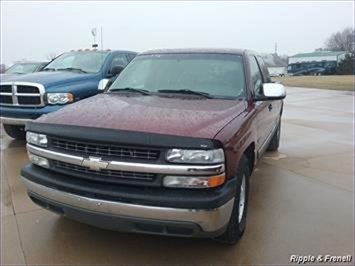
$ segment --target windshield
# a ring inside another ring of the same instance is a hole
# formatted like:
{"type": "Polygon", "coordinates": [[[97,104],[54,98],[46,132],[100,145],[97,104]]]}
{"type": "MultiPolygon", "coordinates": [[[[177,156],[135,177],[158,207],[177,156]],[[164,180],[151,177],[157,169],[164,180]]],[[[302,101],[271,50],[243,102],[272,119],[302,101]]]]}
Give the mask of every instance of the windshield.
{"type": "Polygon", "coordinates": [[[108,53],[104,52],[96,51],[98,52],[90,51],[85,52],[75,52],[65,53],[56,58],[43,69],[45,71],[52,70],[50,71],[65,70],[81,70],[81,72],[94,73],[98,72],[100,69],[108,53]]]}
{"type": "Polygon", "coordinates": [[[191,54],[169,54],[145,55],[136,57],[122,72],[111,86],[109,91],[113,91],[122,88],[128,88],[143,89],[152,92],[156,92],[161,91],[166,93],[171,90],[175,91],[184,90],[202,92],[217,98],[237,98],[245,96],[245,83],[242,57],[238,55],[197,53],[191,54]]]}
{"type": "Polygon", "coordinates": [[[27,63],[23,64],[15,64],[9,68],[9,69],[5,71],[5,73],[10,74],[25,74],[35,72],[37,68],[40,65],[37,63],[27,63]]]}

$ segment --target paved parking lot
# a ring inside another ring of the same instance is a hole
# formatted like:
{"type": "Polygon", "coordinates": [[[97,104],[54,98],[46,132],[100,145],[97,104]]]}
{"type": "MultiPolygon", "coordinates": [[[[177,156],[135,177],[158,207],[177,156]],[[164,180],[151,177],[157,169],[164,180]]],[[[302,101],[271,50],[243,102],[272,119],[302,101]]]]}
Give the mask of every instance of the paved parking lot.
{"type": "Polygon", "coordinates": [[[278,153],[266,153],[263,160],[258,166],[252,177],[251,194],[246,233],[241,241],[235,246],[225,246],[209,240],[172,238],[114,232],[102,230],[65,219],[42,209],[31,203],[19,178],[20,167],[28,161],[23,142],[13,141],[2,133],[1,143],[1,264],[168,264],[287,264],[291,254],[302,255],[354,255],[354,200],[353,169],[354,165],[353,104],[353,93],[312,89],[289,88],[282,123],[281,145],[278,153]]]}

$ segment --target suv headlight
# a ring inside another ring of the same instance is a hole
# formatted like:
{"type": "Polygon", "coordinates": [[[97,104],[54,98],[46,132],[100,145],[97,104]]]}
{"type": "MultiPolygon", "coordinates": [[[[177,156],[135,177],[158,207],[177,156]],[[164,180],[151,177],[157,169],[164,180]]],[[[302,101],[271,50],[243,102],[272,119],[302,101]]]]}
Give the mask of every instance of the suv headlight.
{"type": "Polygon", "coordinates": [[[31,144],[37,145],[38,146],[47,147],[48,139],[47,141],[47,136],[43,134],[40,134],[32,132],[27,132],[26,135],[26,141],[31,144]]]}
{"type": "Polygon", "coordinates": [[[163,180],[163,184],[165,187],[184,188],[214,188],[224,184],[225,180],[225,173],[214,176],[166,176],[163,180]]]}
{"type": "Polygon", "coordinates": [[[223,149],[205,150],[198,150],[178,149],[171,149],[167,151],[166,156],[167,161],[177,163],[181,163],[202,164],[207,164],[222,163],[225,161],[223,149]]]}
{"type": "Polygon", "coordinates": [[[70,103],[74,101],[74,97],[72,93],[47,93],[47,100],[49,104],[63,104],[70,103]]]}

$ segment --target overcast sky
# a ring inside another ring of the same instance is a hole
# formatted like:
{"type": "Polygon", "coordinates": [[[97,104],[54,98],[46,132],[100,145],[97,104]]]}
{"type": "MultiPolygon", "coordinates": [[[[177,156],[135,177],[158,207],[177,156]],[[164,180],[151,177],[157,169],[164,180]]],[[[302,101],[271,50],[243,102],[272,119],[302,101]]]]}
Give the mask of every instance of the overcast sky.
{"type": "Polygon", "coordinates": [[[7,2],[1,1],[1,60],[8,65],[17,60],[45,60],[49,53],[61,53],[72,49],[87,48],[94,42],[90,31],[94,27],[98,27],[98,37],[100,37],[99,28],[103,26],[104,48],[119,49],[127,49],[137,51],[160,48],[213,47],[244,48],[270,53],[274,51],[275,42],[277,42],[279,54],[291,55],[300,52],[308,52],[322,46],[327,37],[334,32],[353,25],[353,2],[263,2],[189,2],[160,1],[156,2],[101,2],[7,2]]]}

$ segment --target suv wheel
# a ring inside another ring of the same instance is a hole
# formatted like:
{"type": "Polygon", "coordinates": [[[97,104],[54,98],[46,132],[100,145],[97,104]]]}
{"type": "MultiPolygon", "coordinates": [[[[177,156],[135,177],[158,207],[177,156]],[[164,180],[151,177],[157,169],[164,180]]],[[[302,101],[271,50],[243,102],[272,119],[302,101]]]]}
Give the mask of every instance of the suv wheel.
{"type": "Polygon", "coordinates": [[[15,139],[21,139],[21,140],[25,139],[25,127],[23,126],[7,125],[3,125],[5,132],[11,137],[15,139]]]}
{"type": "Polygon", "coordinates": [[[222,235],[217,237],[216,240],[223,243],[232,245],[236,243],[242,236],[245,230],[246,224],[246,217],[248,204],[249,186],[249,180],[250,172],[248,160],[244,154],[241,159],[236,173],[237,183],[237,189],[233,209],[229,223],[226,230],[222,235]]]}
{"type": "Polygon", "coordinates": [[[280,119],[276,130],[275,131],[273,136],[267,148],[267,151],[277,151],[279,146],[280,141],[281,127],[281,119],[280,119]]]}

